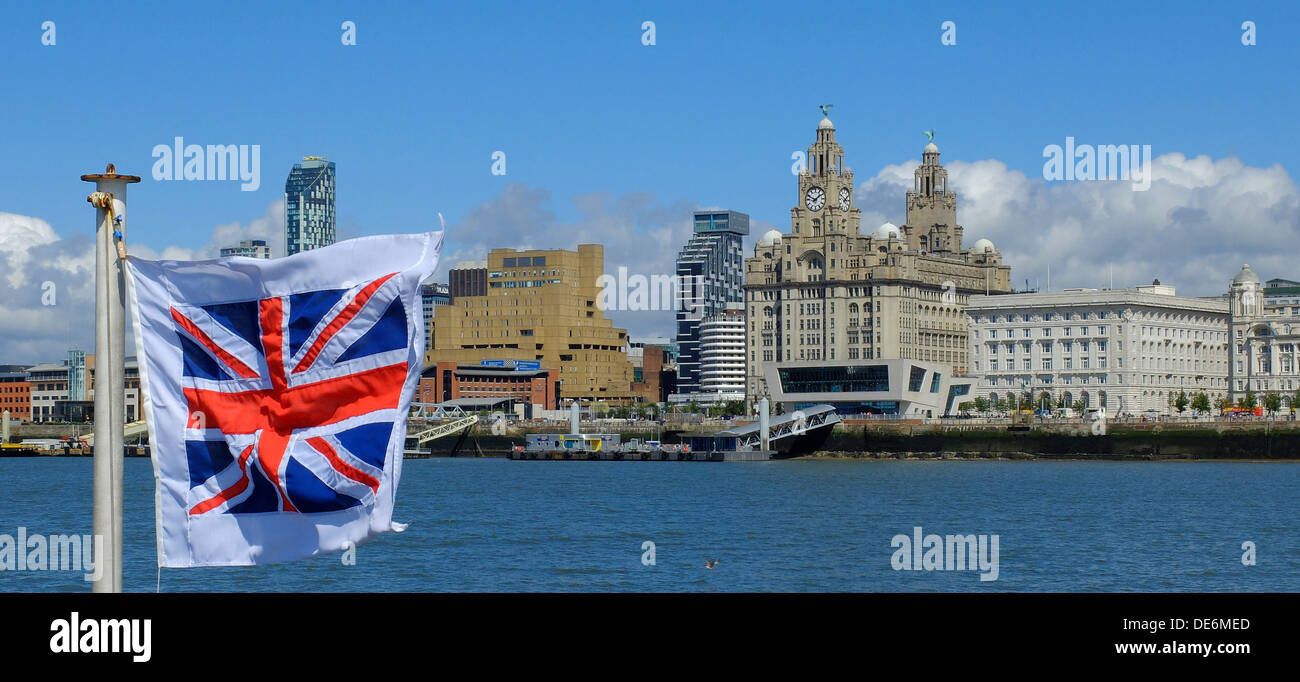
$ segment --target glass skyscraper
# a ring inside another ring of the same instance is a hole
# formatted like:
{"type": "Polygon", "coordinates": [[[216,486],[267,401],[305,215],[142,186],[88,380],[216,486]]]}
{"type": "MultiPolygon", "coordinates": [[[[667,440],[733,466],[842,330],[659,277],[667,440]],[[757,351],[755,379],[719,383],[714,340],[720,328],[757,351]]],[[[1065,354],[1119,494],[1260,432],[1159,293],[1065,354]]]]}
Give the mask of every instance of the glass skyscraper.
{"type": "Polygon", "coordinates": [[[676,263],[676,272],[679,285],[685,289],[686,305],[677,305],[678,382],[677,390],[680,395],[700,392],[700,325],[703,320],[721,315],[727,309],[727,303],[744,303],[742,239],[749,233],[749,215],[732,211],[700,211],[694,213],[694,234],[679,254],[676,263]]]}
{"type": "Polygon", "coordinates": [[[285,256],[333,244],[336,237],[335,198],[335,164],[320,157],[304,157],[303,162],[294,166],[286,181],[285,190],[285,256]]]}

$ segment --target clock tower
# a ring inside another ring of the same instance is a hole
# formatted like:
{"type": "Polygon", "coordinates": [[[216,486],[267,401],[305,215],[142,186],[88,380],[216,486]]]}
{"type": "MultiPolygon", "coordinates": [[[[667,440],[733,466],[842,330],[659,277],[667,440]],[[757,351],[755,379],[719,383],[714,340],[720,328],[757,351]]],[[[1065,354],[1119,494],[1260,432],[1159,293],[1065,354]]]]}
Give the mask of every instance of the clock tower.
{"type": "Polygon", "coordinates": [[[914,189],[907,193],[907,220],[903,230],[909,248],[923,252],[951,256],[956,256],[962,252],[962,228],[956,221],[956,194],[947,187],[947,171],[939,161],[939,149],[931,140],[923,150],[923,162],[914,170],[914,189]]]}
{"type": "Polygon", "coordinates": [[[806,239],[833,235],[856,236],[860,235],[860,210],[854,206],[853,171],[844,165],[844,151],[836,141],[834,125],[825,113],[831,108],[827,104],[823,109],[823,118],[817,126],[816,139],[808,149],[806,168],[799,174],[797,203],[791,212],[792,233],[806,239]]]}

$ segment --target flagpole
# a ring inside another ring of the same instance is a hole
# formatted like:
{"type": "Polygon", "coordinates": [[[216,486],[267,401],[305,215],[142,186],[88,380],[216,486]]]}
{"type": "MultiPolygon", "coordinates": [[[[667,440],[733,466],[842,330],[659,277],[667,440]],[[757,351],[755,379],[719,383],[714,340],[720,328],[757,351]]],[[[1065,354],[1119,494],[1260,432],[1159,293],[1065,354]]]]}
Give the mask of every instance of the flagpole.
{"type": "Polygon", "coordinates": [[[96,208],[96,297],[95,330],[96,371],[94,415],[94,460],[93,529],[96,536],[103,538],[102,553],[94,557],[99,578],[93,582],[93,592],[119,593],[122,588],[122,484],[124,425],[125,308],[124,303],[124,240],[127,184],[140,182],[140,176],[117,175],[111,163],[104,173],[82,175],[81,180],[96,183],[96,191],[86,199],[96,208]]]}

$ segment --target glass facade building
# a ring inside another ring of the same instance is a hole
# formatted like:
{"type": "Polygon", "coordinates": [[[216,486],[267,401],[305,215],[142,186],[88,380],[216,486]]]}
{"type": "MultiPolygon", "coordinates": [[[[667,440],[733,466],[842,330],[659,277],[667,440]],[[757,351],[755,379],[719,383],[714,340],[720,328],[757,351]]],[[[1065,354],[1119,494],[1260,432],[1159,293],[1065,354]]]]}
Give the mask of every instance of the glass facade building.
{"type": "Polygon", "coordinates": [[[306,157],[302,163],[294,165],[286,181],[285,190],[285,256],[334,244],[336,237],[335,199],[335,164],[316,157],[306,157]]]}
{"type": "Polygon", "coordinates": [[[676,262],[676,273],[679,290],[679,300],[676,311],[678,355],[678,394],[700,393],[700,325],[703,320],[721,315],[730,303],[744,303],[744,286],[742,240],[749,232],[749,215],[732,211],[700,211],[693,214],[693,236],[680,252],[676,262]]]}
{"type": "Polygon", "coordinates": [[[425,323],[425,350],[432,349],[434,307],[441,305],[450,305],[452,301],[448,285],[439,283],[429,283],[421,285],[422,309],[423,316],[425,323]]]}
{"type": "Polygon", "coordinates": [[[84,401],[88,399],[86,352],[79,350],[69,350],[67,354],[68,378],[68,399],[76,401],[84,401]]]}

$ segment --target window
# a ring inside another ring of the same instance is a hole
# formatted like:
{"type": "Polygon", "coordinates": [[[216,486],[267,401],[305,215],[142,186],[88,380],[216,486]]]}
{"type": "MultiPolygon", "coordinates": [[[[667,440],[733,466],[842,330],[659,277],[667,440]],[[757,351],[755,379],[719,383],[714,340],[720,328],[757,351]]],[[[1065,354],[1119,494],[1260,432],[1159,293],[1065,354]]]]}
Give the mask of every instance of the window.
{"type": "Polygon", "coordinates": [[[910,370],[909,391],[913,392],[917,392],[921,391],[925,373],[925,369],[920,367],[912,366],[910,370]]]}
{"type": "Polygon", "coordinates": [[[1042,370],[1052,370],[1052,358],[1042,358],[1042,370]]]}
{"type": "Polygon", "coordinates": [[[1052,333],[1052,329],[1049,327],[1043,329],[1043,336],[1046,337],[1051,337],[1052,333]]]}

